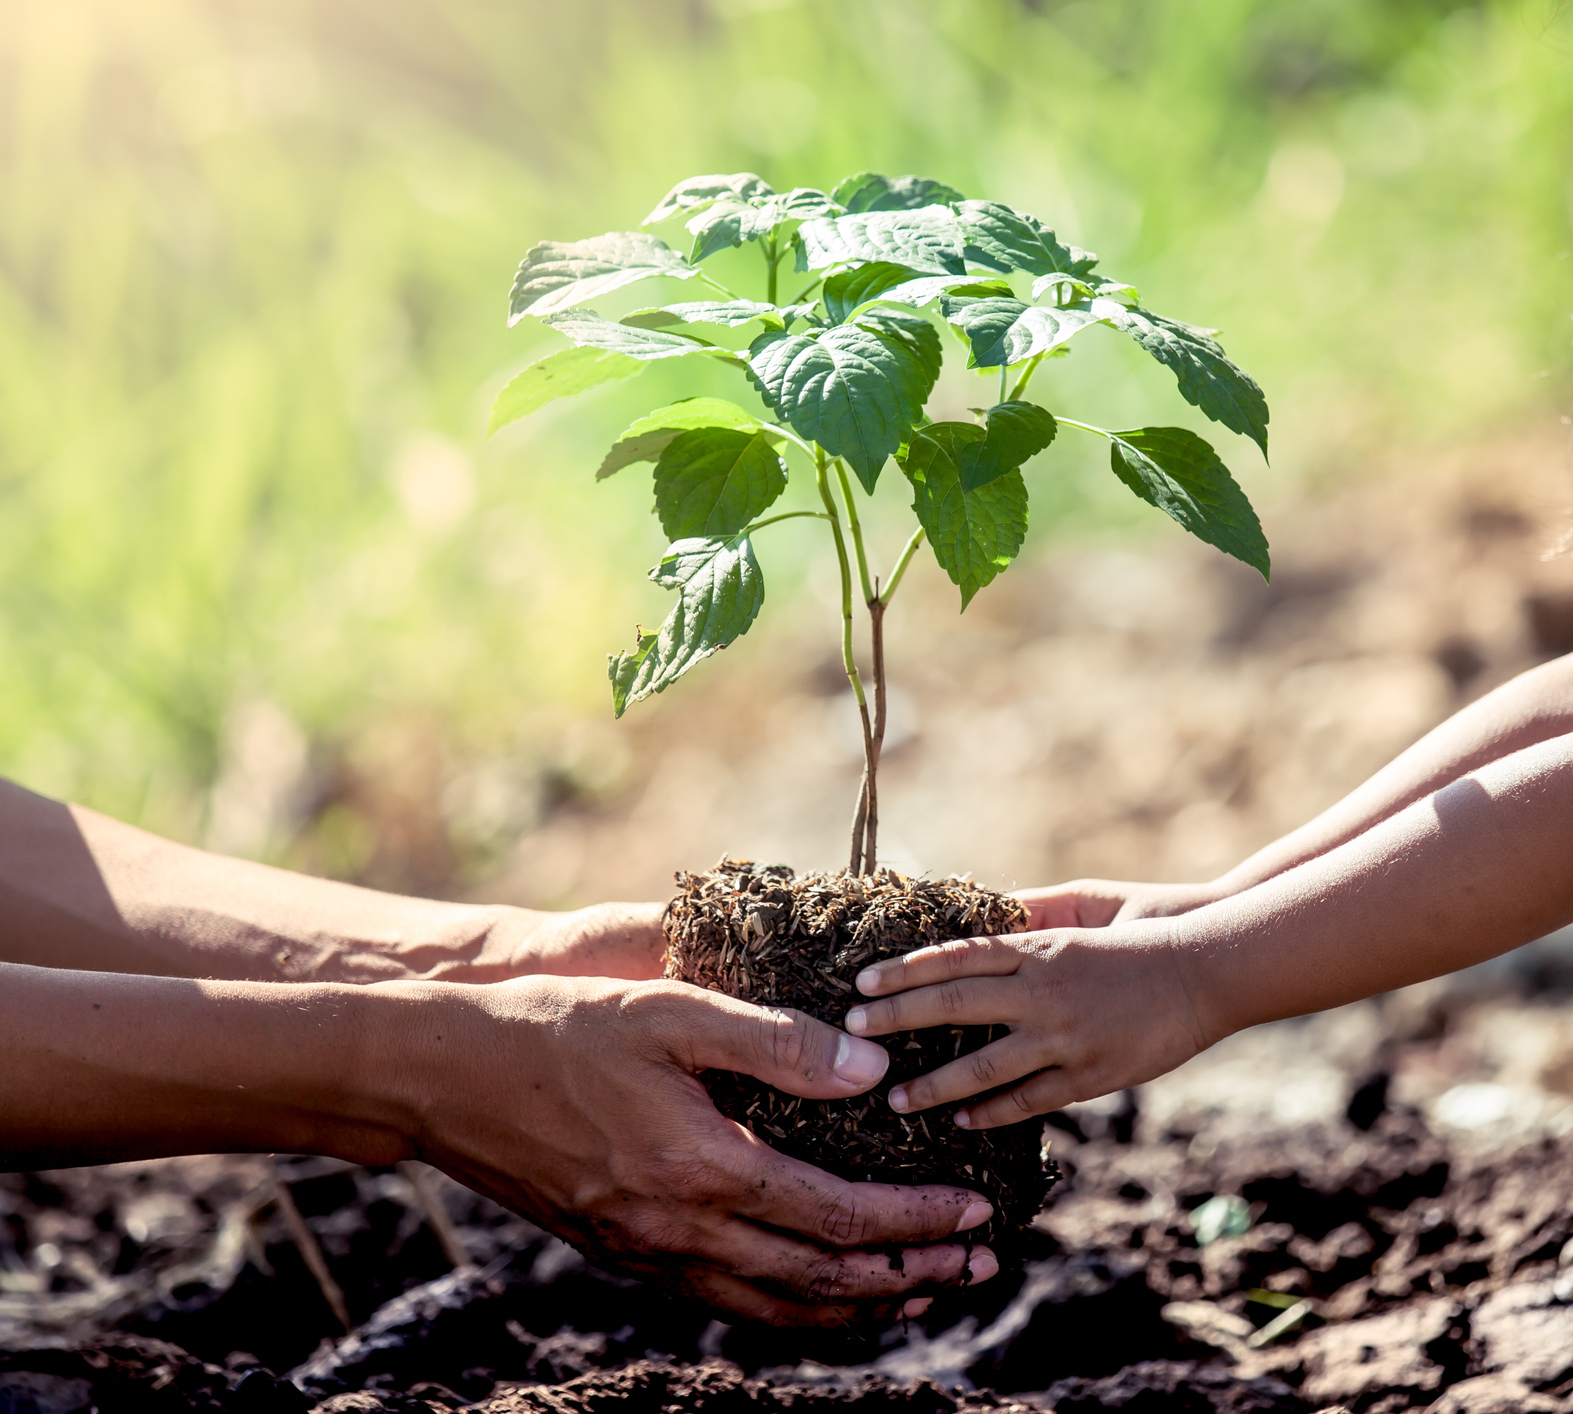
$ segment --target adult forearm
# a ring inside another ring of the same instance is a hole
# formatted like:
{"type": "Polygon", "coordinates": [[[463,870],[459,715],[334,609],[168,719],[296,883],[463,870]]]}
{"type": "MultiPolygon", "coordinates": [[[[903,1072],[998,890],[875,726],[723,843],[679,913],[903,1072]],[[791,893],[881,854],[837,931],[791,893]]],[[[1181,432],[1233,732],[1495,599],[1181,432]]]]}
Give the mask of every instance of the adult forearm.
{"type": "Polygon", "coordinates": [[[0,1168],[58,1167],[187,1153],[280,1151],[324,1153],[364,1163],[388,1163],[407,1155],[416,1117],[396,1089],[400,1068],[378,1013],[383,988],[218,982],[69,971],[0,964],[0,1168]]]}
{"type": "Polygon", "coordinates": [[[1522,674],[1454,715],[1321,815],[1253,855],[1216,881],[1207,892],[1217,898],[1239,893],[1340,846],[1460,777],[1527,747],[1573,731],[1573,655],[1569,656],[1522,674]]]}
{"type": "Polygon", "coordinates": [[[1528,747],[1459,777],[1340,846],[1243,893],[1188,913],[1173,923],[1191,979],[1188,988],[1210,1039],[1262,1021],[1320,1010],[1473,965],[1573,921],[1573,868],[1569,864],[1569,841],[1573,839],[1573,736],[1563,736],[1528,747]]]}

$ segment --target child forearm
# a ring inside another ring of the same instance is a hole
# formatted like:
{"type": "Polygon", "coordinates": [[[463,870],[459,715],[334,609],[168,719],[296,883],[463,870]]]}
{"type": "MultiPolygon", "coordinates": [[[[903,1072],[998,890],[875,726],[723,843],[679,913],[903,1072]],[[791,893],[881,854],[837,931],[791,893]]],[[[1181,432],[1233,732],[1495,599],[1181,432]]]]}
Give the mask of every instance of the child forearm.
{"type": "Polygon", "coordinates": [[[1305,825],[1258,851],[1208,887],[1209,895],[1220,898],[1237,894],[1340,846],[1467,773],[1530,746],[1573,731],[1573,658],[1573,654],[1518,676],[1448,719],[1337,803],[1305,825]]]}
{"type": "Polygon", "coordinates": [[[1573,734],[1525,747],[1458,777],[1349,840],[1238,895],[1186,914],[1171,925],[1191,980],[1188,988],[1208,1040],[1263,1021],[1320,1010],[1465,967],[1512,949],[1573,920],[1573,734]]]}

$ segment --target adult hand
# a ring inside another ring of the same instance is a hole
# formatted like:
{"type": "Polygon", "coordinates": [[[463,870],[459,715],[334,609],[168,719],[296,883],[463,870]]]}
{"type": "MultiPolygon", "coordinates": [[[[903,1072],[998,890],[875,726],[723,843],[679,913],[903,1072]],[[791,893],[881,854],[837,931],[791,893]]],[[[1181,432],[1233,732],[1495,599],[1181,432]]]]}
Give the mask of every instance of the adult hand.
{"type": "Polygon", "coordinates": [[[1084,879],[1053,886],[1024,889],[1013,894],[1028,907],[1027,931],[1061,928],[1098,928],[1139,919],[1174,916],[1219,900],[1225,893],[1215,884],[1163,884],[1084,879]]]}
{"type": "Polygon", "coordinates": [[[542,912],[512,908],[500,909],[475,960],[461,972],[450,973],[444,980],[487,982],[534,974],[561,976],[597,976],[631,980],[652,980],[662,977],[665,940],[661,925],[664,903],[616,903],[599,904],[565,912],[542,912]]]}
{"type": "Polygon", "coordinates": [[[806,1099],[843,1098],[869,1089],[889,1064],[883,1047],[850,1037],[800,1013],[764,1009],[681,983],[535,977],[482,987],[391,984],[375,989],[411,1007],[387,1035],[406,1065],[418,1155],[584,1249],[599,1263],[668,1284],[734,1314],[780,1324],[836,1325],[917,1308],[914,1293],[993,1275],[998,1265],[988,1249],[943,1240],[987,1221],[991,1208],[979,1195],[959,1189],[850,1183],[780,1154],[717,1111],[697,1076],[706,1069],[740,1070],[806,1099]]]}

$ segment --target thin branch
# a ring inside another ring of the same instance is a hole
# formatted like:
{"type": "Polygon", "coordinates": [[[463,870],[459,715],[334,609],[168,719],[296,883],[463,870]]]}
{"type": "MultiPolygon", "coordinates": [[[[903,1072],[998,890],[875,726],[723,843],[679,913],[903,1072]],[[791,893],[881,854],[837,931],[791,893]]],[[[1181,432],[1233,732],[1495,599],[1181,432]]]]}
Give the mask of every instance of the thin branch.
{"type": "Polygon", "coordinates": [[[731,300],[738,300],[742,298],[730,289],[706,274],[701,270],[698,275],[702,282],[725,295],[731,300]]]}
{"type": "Polygon", "coordinates": [[[1031,357],[1027,362],[1021,375],[1010,394],[1010,400],[1019,399],[1023,396],[1032,377],[1045,355],[1040,353],[1031,357]]]}
{"type": "Polygon", "coordinates": [[[882,606],[887,606],[894,595],[915,553],[925,539],[925,530],[920,527],[911,537],[902,551],[893,570],[889,583],[878,598],[882,606]]]}
{"type": "Polygon", "coordinates": [[[1056,415],[1056,420],[1059,424],[1074,427],[1105,438],[1110,440],[1114,440],[1114,434],[1108,430],[1067,418],[1056,415]]]}
{"type": "Polygon", "coordinates": [[[877,866],[877,841],[879,821],[877,780],[887,719],[887,691],[884,652],[883,624],[886,605],[876,593],[867,600],[870,619],[875,695],[875,717],[872,743],[867,755],[866,813],[864,839],[863,872],[871,875],[877,866]]]}
{"type": "Polygon", "coordinates": [[[744,533],[750,534],[759,529],[779,522],[796,518],[816,518],[829,521],[833,518],[823,512],[803,511],[795,511],[781,514],[751,523],[746,529],[744,533]]]}
{"type": "Polygon", "coordinates": [[[875,596],[871,583],[861,528],[851,485],[842,459],[837,457],[835,464],[842,497],[846,507],[849,528],[853,544],[864,602],[870,602],[875,596]]]}

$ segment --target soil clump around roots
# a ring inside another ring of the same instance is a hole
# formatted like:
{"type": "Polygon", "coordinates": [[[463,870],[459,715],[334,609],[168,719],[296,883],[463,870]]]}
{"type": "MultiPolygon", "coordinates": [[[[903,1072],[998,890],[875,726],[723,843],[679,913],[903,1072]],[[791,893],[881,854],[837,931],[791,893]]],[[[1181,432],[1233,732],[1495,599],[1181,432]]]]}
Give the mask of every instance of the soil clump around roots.
{"type": "MultiPolygon", "coordinates": [[[[663,923],[668,943],[666,975],[762,1006],[798,1009],[837,1027],[859,996],[853,981],[863,967],[940,941],[1020,931],[1028,918],[1021,902],[963,878],[916,879],[886,868],[861,877],[842,871],[795,875],[786,867],[726,859],[705,873],[681,872],[663,923]]],[[[1002,1262],[1020,1261],[1022,1231],[1035,1218],[1058,1171],[1043,1156],[1040,1121],[973,1133],[953,1124],[954,1104],[906,1117],[889,1108],[890,1087],[942,1066],[1006,1034],[1005,1027],[956,1026],[901,1032],[881,1039],[892,1059],[886,1075],[873,1090],[847,1100],[814,1101],[786,1094],[747,1075],[711,1071],[703,1078],[719,1109],[778,1149],[846,1178],[905,1184],[949,1184],[981,1192],[994,1204],[995,1218],[968,1236],[993,1247],[1002,1262]]]]}

